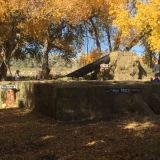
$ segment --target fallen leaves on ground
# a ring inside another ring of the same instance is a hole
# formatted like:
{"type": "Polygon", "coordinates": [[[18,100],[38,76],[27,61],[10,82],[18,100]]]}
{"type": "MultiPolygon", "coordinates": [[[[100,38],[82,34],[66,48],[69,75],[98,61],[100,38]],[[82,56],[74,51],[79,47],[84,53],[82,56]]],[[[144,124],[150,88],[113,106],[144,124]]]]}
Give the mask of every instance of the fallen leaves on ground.
{"type": "Polygon", "coordinates": [[[94,120],[86,120],[67,122],[59,122],[53,119],[44,116],[39,113],[35,113],[22,109],[8,109],[0,111],[0,160],[149,160],[160,159],[160,115],[154,115],[149,117],[133,114],[117,114],[108,116],[102,119],[94,120]]]}

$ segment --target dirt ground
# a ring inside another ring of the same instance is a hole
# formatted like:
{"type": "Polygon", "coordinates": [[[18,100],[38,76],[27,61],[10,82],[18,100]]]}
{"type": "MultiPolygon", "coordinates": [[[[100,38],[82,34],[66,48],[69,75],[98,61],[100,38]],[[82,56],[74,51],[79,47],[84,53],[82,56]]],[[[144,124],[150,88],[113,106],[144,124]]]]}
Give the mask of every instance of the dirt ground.
{"type": "Polygon", "coordinates": [[[38,113],[33,113],[27,110],[17,109],[8,109],[4,110],[0,110],[0,160],[160,160],[160,117],[156,115],[149,117],[129,113],[123,114],[112,115],[100,120],[90,120],[66,122],[58,122],[55,120],[44,116],[38,113]]]}

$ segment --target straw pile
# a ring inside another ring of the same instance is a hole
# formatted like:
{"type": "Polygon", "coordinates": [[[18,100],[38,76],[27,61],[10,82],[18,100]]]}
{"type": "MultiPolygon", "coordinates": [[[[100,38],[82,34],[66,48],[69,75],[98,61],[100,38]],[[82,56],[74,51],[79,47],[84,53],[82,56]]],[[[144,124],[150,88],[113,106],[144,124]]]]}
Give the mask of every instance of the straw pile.
{"type": "Polygon", "coordinates": [[[137,53],[127,52],[113,52],[111,53],[110,54],[110,60],[109,64],[110,68],[103,70],[105,69],[100,69],[100,72],[98,76],[98,79],[102,79],[104,80],[108,79],[120,80],[135,80],[142,79],[151,80],[149,79],[153,76],[152,69],[150,68],[140,60],[140,58],[135,54],[137,53]]]}
{"type": "MultiPolygon", "coordinates": [[[[146,107],[141,105],[143,105],[142,100],[150,106],[152,106],[155,104],[159,105],[159,99],[153,100],[152,92],[159,95],[160,86],[157,84],[148,84],[141,82],[119,82],[117,83],[113,81],[109,82],[93,81],[87,81],[79,82],[71,81],[73,82],[43,81],[38,82],[36,81],[19,81],[21,82],[16,82],[17,86],[16,99],[16,103],[17,107],[22,108],[27,108],[33,111],[40,112],[47,116],[52,117],[57,120],[65,121],[69,120],[92,119],[105,117],[113,113],[120,113],[129,112],[130,105],[131,105],[130,101],[133,97],[135,93],[130,92],[122,93],[110,93],[106,92],[107,88],[113,89],[114,88],[143,88],[141,92],[138,93],[140,97],[141,101],[137,102],[141,107],[145,108],[146,107]]],[[[1,90],[0,94],[2,100],[6,99],[5,98],[5,93],[1,90]]],[[[132,104],[132,109],[134,106],[132,104]]]]}

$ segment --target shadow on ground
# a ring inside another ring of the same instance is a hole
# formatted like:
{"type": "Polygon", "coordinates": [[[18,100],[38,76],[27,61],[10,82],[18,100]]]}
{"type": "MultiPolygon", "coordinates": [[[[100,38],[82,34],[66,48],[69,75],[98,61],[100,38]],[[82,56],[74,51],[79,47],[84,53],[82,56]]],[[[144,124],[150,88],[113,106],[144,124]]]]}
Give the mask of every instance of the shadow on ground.
{"type": "Polygon", "coordinates": [[[63,122],[55,121],[54,119],[46,117],[38,113],[34,113],[24,109],[16,109],[8,110],[0,110],[0,127],[1,131],[0,142],[0,157],[4,160],[11,160],[15,159],[20,160],[80,160],[104,160],[108,159],[113,160],[121,160],[119,159],[127,160],[131,159],[136,160],[143,160],[160,159],[160,117],[157,115],[148,116],[148,117],[140,115],[127,113],[125,114],[117,114],[111,115],[102,119],[63,122]]]}

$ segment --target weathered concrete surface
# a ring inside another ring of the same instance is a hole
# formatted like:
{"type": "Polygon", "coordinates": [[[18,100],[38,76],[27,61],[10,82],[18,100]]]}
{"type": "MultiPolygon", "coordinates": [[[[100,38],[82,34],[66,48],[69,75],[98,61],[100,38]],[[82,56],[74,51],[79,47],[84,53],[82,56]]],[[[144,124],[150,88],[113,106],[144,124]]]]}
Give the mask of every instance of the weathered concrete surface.
{"type": "MultiPolygon", "coordinates": [[[[37,81],[20,81],[16,83],[18,91],[16,93],[16,105],[19,107],[26,107],[31,110],[37,111],[54,118],[58,120],[70,120],[96,118],[101,118],[113,113],[129,112],[130,102],[135,94],[140,95],[142,101],[148,105],[143,105],[140,102],[140,105],[147,109],[148,106],[152,109],[155,101],[151,101],[151,95],[160,93],[160,83],[155,83],[139,81],[93,81],[74,81],[70,82],[46,81],[37,82],[37,81]]],[[[2,89],[0,89],[0,96],[3,97],[2,94],[2,89]]],[[[142,110],[141,113],[145,113],[142,110]]],[[[1,100],[1,104],[3,103],[1,100]]]]}

